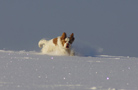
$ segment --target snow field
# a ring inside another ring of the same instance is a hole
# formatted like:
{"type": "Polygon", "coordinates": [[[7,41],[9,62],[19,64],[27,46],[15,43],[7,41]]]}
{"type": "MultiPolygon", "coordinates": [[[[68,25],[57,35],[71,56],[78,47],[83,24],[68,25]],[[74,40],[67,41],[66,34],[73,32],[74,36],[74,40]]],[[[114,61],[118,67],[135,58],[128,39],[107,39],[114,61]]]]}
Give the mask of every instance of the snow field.
{"type": "Polygon", "coordinates": [[[0,50],[0,90],[138,90],[138,85],[137,87],[138,80],[137,75],[138,77],[138,58],[134,57],[113,56],[103,55],[99,55],[95,57],[77,56],[72,56],[74,57],[66,56],[53,56],[45,55],[35,52],[17,51],[19,52],[0,50]]]}

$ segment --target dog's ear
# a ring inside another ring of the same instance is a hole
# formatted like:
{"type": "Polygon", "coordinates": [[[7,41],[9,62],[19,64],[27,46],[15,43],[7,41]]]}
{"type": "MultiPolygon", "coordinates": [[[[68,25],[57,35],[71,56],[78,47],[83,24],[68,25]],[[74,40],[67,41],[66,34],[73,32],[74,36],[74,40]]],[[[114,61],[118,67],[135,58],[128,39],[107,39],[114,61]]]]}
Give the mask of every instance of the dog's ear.
{"type": "Polygon", "coordinates": [[[61,40],[65,39],[67,36],[65,32],[64,31],[61,37],[61,40]]]}
{"type": "Polygon", "coordinates": [[[70,36],[70,43],[72,44],[75,39],[74,37],[74,33],[73,32],[70,36]]]}

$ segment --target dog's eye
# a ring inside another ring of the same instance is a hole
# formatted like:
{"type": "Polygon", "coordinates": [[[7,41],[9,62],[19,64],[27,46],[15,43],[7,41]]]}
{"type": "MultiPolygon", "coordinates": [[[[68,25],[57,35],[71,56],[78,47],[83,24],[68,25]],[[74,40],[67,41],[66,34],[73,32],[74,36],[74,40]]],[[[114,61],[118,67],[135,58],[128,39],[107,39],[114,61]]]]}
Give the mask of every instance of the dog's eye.
{"type": "Polygon", "coordinates": [[[71,45],[73,41],[71,40],[69,42],[71,45]]]}
{"type": "Polygon", "coordinates": [[[66,41],[64,40],[61,42],[66,43],[66,41]]]}

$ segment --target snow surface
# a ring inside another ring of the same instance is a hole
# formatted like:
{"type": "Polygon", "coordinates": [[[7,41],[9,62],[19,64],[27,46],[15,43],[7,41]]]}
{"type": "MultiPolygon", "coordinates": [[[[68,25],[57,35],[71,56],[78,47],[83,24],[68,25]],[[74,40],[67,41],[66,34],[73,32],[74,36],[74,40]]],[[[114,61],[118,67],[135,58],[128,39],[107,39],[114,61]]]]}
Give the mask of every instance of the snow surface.
{"type": "Polygon", "coordinates": [[[138,90],[138,58],[134,57],[113,56],[103,55],[99,55],[94,57],[88,56],[57,56],[53,56],[43,55],[39,53],[35,52],[17,51],[19,52],[12,51],[8,51],[0,50],[0,90],[138,90]]]}

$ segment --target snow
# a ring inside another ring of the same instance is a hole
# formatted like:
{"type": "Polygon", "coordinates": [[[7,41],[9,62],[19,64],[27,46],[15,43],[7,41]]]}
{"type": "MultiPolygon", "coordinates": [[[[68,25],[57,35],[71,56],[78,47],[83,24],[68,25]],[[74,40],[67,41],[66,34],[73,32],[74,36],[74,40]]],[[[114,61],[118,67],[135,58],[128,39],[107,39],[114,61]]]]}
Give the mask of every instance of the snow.
{"type": "Polygon", "coordinates": [[[54,56],[44,55],[37,52],[15,51],[8,51],[0,50],[0,90],[138,90],[138,58],[134,57],[113,56],[105,55],[98,55],[94,57],[90,56],[54,56]]]}

